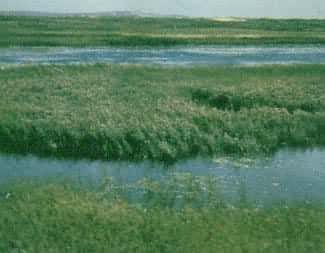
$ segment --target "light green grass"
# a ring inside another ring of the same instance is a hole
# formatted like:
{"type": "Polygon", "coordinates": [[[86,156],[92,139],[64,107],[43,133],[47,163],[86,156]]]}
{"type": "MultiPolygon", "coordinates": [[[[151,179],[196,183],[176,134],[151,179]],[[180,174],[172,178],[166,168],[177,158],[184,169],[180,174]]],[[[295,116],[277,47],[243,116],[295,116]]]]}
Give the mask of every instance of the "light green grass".
{"type": "Polygon", "coordinates": [[[22,152],[107,159],[139,159],[170,160],[197,155],[214,155],[224,153],[233,153],[242,154],[274,151],[282,146],[297,146],[306,147],[325,144],[325,65],[250,67],[220,67],[168,68],[127,65],[84,65],[82,66],[38,66],[5,68],[0,75],[0,148],[4,151],[22,152]]]}
{"type": "Polygon", "coordinates": [[[253,253],[257,252],[270,253],[316,253],[325,251],[325,208],[321,205],[310,206],[304,205],[298,205],[290,207],[281,206],[265,209],[259,209],[252,207],[227,207],[223,205],[198,208],[185,207],[177,210],[159,206],[148,208],[132,205],[120,199],[114,201],[108,200],[100,194],[86,191],[78,191],[66,185],[23,183],[0,188],[0,252],[23,252],[27,253],[60,252],[95,252],[174,252],[253,253]]]}
{"type": "Polygon", "coordinates": [[[225,22],[211,19],[167,18],[113,17],[21,17],[0,15],[0,47],[19,46],[69,46],[73,47],[106,46],[166,46],[183,45],[254,44],[325,44],[325,20],[301,20],[297,19],[287,20],[257,19],[250,19],[240,22],[236,21],[230,22],[225,22]]]}

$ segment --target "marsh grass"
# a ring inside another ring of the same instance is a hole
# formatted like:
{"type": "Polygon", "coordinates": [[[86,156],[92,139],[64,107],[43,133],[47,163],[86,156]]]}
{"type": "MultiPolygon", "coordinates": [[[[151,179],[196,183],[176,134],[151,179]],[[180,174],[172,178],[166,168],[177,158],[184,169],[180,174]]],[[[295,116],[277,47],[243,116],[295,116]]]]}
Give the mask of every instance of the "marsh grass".
{"type": "Polygon", "coordinates": [[[178,209],[166,207],[164,201],[168,196],[165,199],[159,187],[155,187],[155,192],[159,192],[162,201],[150,206],[136,205],[132,204],[115,194],[115,198],[109,197],[104,191],[94,192],[80,189],[67,184],[22,182],[0,187],[0,252],[7,252],[108,252],[229,252],[233,253],[256,252],[279,252],[284,253],[321,252],[325,251],[325,209],[321,204],[317,205],[298,204],[294,206],[274,206],[270,208],[258,208],[247,205],[235,206],[220,205],[197,207],[186,206],[178,209]]]}
{"type": "Polygon", "coordinates": [[[301,20],[297,19],[285,20],[259,19],[248,19],[242,22],[226,22],[210,19],[169,18],[137,17],[25,17],[0,15],[0,47],[24,46],[69,46],[73,47],[106,46],[164,46],[187,45],[214,45],[221,44],[226,45],[237,44],[325,44],[325,20],[301,20]]]}
{"type": "Polygon", "coordinates": [[[0,147],[2,151],[15,152],[30,152],[46,155],[108,159],[132,159],[173,160],[196,155],[237,154],[272,152],[282,146],[295,146],[306,147],[325,144],[325,90],[324,79],[325,67],[321,65],[250,67],[218,67],[168,68],[131,65],[97,65],[59,66],[40,66],[11,67],[1,70],[0,81],[1,88],[0,99],[0,147]]]}

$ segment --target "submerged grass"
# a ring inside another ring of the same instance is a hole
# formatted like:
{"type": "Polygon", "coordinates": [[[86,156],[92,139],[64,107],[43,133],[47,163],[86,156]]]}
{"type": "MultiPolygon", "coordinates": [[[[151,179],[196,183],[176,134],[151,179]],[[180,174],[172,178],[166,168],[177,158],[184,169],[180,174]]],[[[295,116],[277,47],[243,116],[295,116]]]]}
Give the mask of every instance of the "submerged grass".
{"type": "Polygon", "coordinates": [[[149,208],[130,204],[122,199],[110,200],[97,193],[84,190],[81,191],[67,185],[34,183],[20,183],[0,188],[0,252],[7,252],[106,252],[219,252],[230,253],[279,252],[284,253],[325,252],[325,210],[322,205],[308,206],[304,204],[290,207],[280,206],[264,209],[247,206],[231,207],[224,205],[197,208],[187,207],[176,209],[160,206],[153,206],[149,208]]]}
{"type": "Polygon", "coordinates": [[[125,17],[25,17],[0,15],[0,47],[21,46],[70,46],[74,47],[105,46],[168,46],[181,45],[254,44],[325,44],[325,20],[303,20],[295,19],[287,20],[257,19],[237,20],[225,22],[221,20],[197,18],[196,19],[184,18],[125,17]]]}
{"type": "Polygon", "coordinates": [[[214,155],[222,153],[232,153],[243,154],[261,152],[270,152],[282,146],[308,146],[325,144],[325,65],[315,65],[248,67],[218,67],[168,68],[131,65],[106,65],[57,66],[32,66],[3,68],[0,73],[0,147],[2,151],[27,152],[46,154],[107,159],[137,159],[172,160],[195,155],[214,155]]]}

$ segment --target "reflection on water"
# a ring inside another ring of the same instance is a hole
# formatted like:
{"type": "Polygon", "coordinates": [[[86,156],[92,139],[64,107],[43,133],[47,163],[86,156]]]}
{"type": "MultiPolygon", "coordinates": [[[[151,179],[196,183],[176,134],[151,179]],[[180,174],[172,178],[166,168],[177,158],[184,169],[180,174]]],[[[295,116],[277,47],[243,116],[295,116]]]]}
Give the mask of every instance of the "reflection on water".
{"type": "Polygon", "coordinates": [[[176,65],[216,65],[220,64],[225,65],[245,65],[278,64],[291,64],[295,63],[316,64],[325,64],[325,46],[283,46],[279,47],[247,46],[215,46],[213,47],[179,47],[168,49],[159,48],[151,49],[102,48],[20,48],[0,49],[0,64],[63,64],[86,63],[128,63],[151,64],[176,65]]]}
{"type": "MultiPolygon", "coordinates": [[[[174,177],[182,177],[182,175],[190,175],[194,178],[209,178],[218,186],[221,196],[228,201],[239,201],[244,199],[249,202],[263,205],[276,202],[305,201],[325,201],[325,149],[295,150],[283,149],[273,156],[253,159],[228,157],[222,157],[215,159],[197,159],[182,161],[169,166],[162,164],[147,161],[138,163],[113,161],[115,162],[82,160],[76,161],[38,158],[32,155],[24,156],[0,154],[0,184],[9,182],[14,179],[28,178],[63,180],[73,180],[83,185],[94,187],[100,186],[105,178],[112,178],[117,185],[131,185],[137,182],[148,182],[155,181],[172,188],[169,184],[174,177]]],[[[202,186],[203,181],[198,183],[202,186]]]]}

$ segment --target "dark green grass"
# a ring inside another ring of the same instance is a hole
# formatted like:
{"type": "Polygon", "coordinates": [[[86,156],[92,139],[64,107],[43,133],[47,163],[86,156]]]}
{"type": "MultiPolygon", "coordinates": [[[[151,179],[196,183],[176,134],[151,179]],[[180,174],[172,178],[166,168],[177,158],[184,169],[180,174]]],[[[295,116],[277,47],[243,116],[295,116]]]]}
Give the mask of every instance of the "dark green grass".
{"type": "Polygon", "coordinates": [[[100,46],[166,46],[181,45],[254,44],[325,44],[325,20],[301,20],[297,19],[285,20],[259,19],[250,19],[240,22],[236,21],[230,22],[219,21],[210,19],[168,18],[112,17],[24,17],[0,15],[0,47],[19,46],[71,46],[75,47],[100,46]]]}
{"type": "Polygon", "coordinates": [[[224,153],[246,154],[251,153],[271,152],[283,146],[294,146],[306,147],[325,144],[325,65],[250,67],[220,67],[168,68],[127,65],[85,65],[83,66],[39,66],[13,67],[2,69],[0,76],[0,147],[2,151],[17,152],[32,152],[40,154],[108,159],[139,159],[170,160],[197,155],[214,155],[224,153]]]}
{"type": "Polygon", "coordinates": [[[28,253],[55,252],[162,252],[192,252],[253,253],[257,252],[270,253],[317,253],[325,251],[325,210],[322,205],[308,206],[304,204],[290,207],[281,206],[262,209],[247,206],[237,207],[228,207],[224,205],[198,208],[185,207],[177,210],[159,206],[148,208],[129,204],[121,199],[113,201],[107,199],[100,194],[92,192],[76,190],[70,187],[53,184],[22,183],[0,188],[0,252],[24,252],[28,253]]]}

